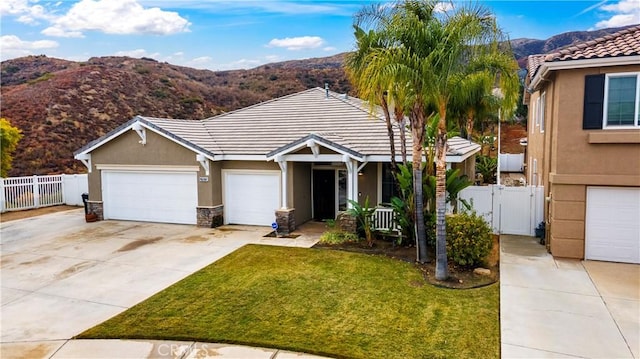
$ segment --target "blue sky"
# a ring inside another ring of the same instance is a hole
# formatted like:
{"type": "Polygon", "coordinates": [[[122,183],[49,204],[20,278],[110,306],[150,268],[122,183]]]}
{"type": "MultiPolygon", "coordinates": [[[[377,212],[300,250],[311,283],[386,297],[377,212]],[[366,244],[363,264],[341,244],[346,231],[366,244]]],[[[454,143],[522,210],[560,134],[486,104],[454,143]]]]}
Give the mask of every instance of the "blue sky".
{"type": "MultiPolygon", "coordinates": [[[[84,61],[91,57],[112,55],[138,57],[149,57],[174,64],[213,70],[222,70],[253,67],[270,62],[328,56],[353,49],[352,22],[354,13],[371,1],[343,1],[199,0],[77,0],[73,1],[21,0],[1,0],[0,5],[0,56],[3,61],[20,56],[44,54],[48,56],[78,61],[84,61]]],[[[640,23],[640,7],[637,0],[569,1],[494,1],[480,1],[493,11],[500,25],[512,39],[522,37],[543,39],[567,31],[588,30],[640,23]]]]}

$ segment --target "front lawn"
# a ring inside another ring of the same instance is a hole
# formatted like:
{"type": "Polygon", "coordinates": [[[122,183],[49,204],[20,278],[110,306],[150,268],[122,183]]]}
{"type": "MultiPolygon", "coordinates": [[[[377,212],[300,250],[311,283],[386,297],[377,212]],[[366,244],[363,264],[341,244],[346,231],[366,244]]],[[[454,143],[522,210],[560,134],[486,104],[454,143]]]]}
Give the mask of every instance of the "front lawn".
{"type": "Polygon", "coordinates": [[[330,250],[248,245],[106,322],[81,334],[78,338],[115,338],[185,340],[232,343],[275,348],[339,357],[374,358],[498,358],[500,350],[499,329],[499,286],[495,284],[480,289],[458,290],[438,288],[426,283],[421,273],[411,264],[384,257],[330,250]]]}

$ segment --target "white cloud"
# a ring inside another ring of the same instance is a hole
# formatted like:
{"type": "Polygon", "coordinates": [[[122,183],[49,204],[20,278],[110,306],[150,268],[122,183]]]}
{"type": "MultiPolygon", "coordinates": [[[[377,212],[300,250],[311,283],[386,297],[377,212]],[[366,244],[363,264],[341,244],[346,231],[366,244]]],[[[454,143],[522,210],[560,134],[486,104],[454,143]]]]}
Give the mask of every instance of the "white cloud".
{"type": "Polygon", "coordinates": [[[269,62],[275,62],[281,60],[281,57],[277,55],[267,55],[266,57],[265,55],[265,60],[267,60],[269,62]]]}
{"type": "Polygon", "coordinates": [[[43,19],[46,20],[50,20],[54,17],[42,5],[36,4],[38,0],[3,0],[0,4],[0,15],[5,16],[16,16],[18,22],[31,25],[37,24],[39,20],[43,19]]]}
{"type": "Polygon", "coordinates": [[[326,47],[325,48],[324,46],[323,51],[328,52],[334,51],[338,50],[334,47],[330,46],[326,47]]]}
{"type": "Polygon", "coordinates": [[[145,34],[166,35],[189,31],[190,22],[175,12],[164,11],[159,8],[145,8],[135,0],[81,0],[73,5],[65,15],[56,18],[51,21],[51,26],[42,31],[43,34],[51,36],[74,37],[82,36],[82,31],[99,31],[110,34],[145,34]]]}
{"type": "Polygon", "coordinates": [[[606,12],[613,13],[609,19],[600,21],[595,26],[599,28],[618,27],[640,23],[640,6],[638,6],[637,0],[622,0],[614,4],[607,4],[600,7],[599,9],[606,12]]]}
{"type": "Polygon", "coordinates": [[[321,46],[325,43],[321,37],[313,36],[301,36],[303,37],[298,37],[278,39],[272,39],[267,46],[270,47],[276,47],[285,48],[289,50],[295,50],[310,49],[317,48],[321,46]]]}
{"type": "Polygon", "coordinates": [[[212,63],[212,58],[209,56],[201,56],[188,61],[188,64],[194,66],[205,66],[212,63]]]}
{"type": "Polygon", "coordinates": [[[441,2],[437,3],[435,7],[434,6],[434,11],[438,13],[442,13],[447,12],[453,10],[454,7],[453,2],[449,1],[445,2],[441,2]]]}
{"type": "Polygon", "coordinates": [[[3,61],[5,60],[17,57],[30,55],[34,54],[34,50],[50,49],[58,47],[59,45],[56,41],[48,40],[26,41],[21,39],[17,36],[13,35],[5,35],[0,37],[0,53],[3,61]]]}
{"type": "Polygon", "coordinates": [[[149,53],[144,49],[136,49],[134,50],[130,50],[118,51],[113,55],[118,56],[125,56],[135,58],[139,58],[144,57],[157,59],[160,55],[159,53],[149,53]]]}
{"type": "Polygon", "coordinates": [[[44,35],[55,37],[78,38],[83,38],[84,36],[82,32],[80,31],[67,31],[61,28],[55,27],[49,27],[40,32],[44,35]]]}

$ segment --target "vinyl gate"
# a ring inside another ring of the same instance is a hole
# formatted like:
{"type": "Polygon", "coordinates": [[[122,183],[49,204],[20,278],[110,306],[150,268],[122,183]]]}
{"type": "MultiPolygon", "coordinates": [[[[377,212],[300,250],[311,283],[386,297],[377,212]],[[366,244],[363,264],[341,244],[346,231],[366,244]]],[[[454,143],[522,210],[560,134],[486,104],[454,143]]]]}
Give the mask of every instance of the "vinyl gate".
{"type": "Polygon", "coordinates": [[[464,199],[472,205],[477,214],[481,215],[492,227],[494,234],[508,234],[534,236],[536,226],[543,220],[544,210],[544,191],[542,186],[511,187],[491,185],[489,186],[472,186],[465,189],[459,194],[460,198],[464,199]]]}
{"type": "Polygon", "coordinates": [[[0,180],[0,212],[20,210],[65,204],[70,205],[82,205],[81,193],[88,192],[88,181],[86,173],[77,175],[57,175],[2,178],[0,180]]]}

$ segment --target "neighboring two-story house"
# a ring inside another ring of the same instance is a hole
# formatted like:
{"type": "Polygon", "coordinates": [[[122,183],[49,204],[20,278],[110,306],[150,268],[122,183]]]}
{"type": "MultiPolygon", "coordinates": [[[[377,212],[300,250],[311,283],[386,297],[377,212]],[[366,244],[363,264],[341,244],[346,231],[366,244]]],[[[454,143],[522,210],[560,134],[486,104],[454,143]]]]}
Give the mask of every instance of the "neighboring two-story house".
{"type": "Polygon", "coordinates": [[[548,247],[553,256],[636,263],[640,263],[640,26],[634,26],[611,35],[571,46],[550,54],[529,56],[525,100],[529,107],[527,165],[527,179],[530,184],[544,186],[546,198],[545,215],[548,247]]]}

